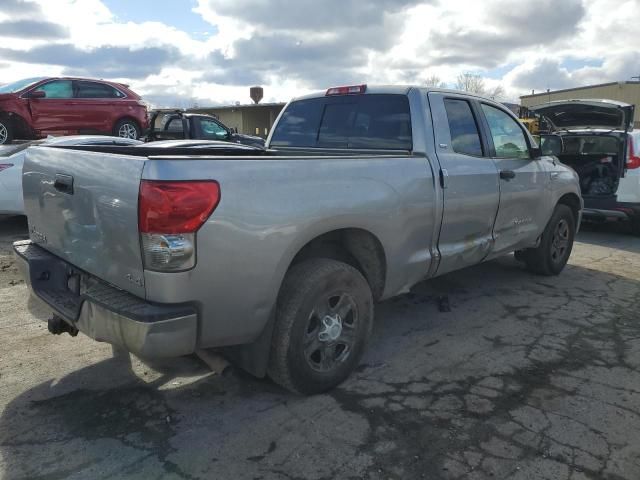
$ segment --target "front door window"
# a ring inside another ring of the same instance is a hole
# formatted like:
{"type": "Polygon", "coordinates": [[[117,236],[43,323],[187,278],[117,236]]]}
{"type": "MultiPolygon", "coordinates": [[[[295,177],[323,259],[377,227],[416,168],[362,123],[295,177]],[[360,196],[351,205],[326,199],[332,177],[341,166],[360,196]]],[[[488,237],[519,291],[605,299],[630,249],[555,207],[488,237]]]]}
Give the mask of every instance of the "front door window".
{"type": "Polygon", "coordinates": [[[492,106],[486,104],[482,104],[482,109],[488,123],[497,158],[530,158],[528,147],[524,132],[516,120],[501,110],[492,106]]]}
{"type": "Polygon", "coordinates": [[[68,80],[56,80],[37,87],[36,91],[44,91],[47,99],[68,99],[73,98],[73,92],[72,81],[68,80]]]}

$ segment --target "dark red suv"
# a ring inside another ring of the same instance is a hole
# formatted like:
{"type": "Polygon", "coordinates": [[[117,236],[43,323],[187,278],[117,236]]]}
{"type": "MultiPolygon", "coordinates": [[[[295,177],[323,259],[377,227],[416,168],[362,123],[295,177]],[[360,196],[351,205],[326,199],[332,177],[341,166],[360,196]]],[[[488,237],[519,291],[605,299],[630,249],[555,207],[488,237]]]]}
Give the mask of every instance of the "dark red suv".
{"type": "Polygon", "coordinates": [[[142,102],[140,97],[123,84],[99,80],[61,77],[59,78],[30,78],[0,86],[0,144],[8,143],[17,138],[28,139],[44,137],[48,135],[95,134],[105,134],[138,139],[148,128],[148,114],[146,105],[142,102]]]}

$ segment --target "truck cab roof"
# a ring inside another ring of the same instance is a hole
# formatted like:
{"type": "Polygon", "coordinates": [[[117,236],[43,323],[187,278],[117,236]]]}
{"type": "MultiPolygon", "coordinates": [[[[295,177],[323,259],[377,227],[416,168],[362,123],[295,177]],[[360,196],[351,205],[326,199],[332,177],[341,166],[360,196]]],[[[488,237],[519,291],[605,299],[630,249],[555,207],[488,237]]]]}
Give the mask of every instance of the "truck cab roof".
{"type": "MultiPolygon", "coordinates": [[[[452,89],[433,87],[418,85],[374,85],[364,84],[357,87],[364,87],[364,91],[355,94],[386,94],[407,95],[411,89],[416,89],[428,92],[448,93],[460,95],[461,94],[484,99],[490,101],[496,101],[484,95],[452,89]]],[[[295,101],[307,99],[316,98],[327,96],[327,92],[335,88],[343,88],[341,87],[333,87],[329,89],[315,91],[308,94],[293,98],[291,101],[295,101]]]]}

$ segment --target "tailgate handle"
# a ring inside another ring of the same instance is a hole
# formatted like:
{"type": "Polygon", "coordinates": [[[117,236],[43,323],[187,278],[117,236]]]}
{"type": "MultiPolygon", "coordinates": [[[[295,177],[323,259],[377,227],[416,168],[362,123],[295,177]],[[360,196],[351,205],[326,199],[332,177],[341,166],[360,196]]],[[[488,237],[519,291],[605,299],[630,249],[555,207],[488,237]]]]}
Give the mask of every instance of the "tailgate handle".
{"type": "Polygon", "coordinates": [[[73,190],[73,176],[69,175],[60,174],[56,174],[54,184],[54,188],[60,192],[66,194],[73,195],[74,191],[73,190]]]}

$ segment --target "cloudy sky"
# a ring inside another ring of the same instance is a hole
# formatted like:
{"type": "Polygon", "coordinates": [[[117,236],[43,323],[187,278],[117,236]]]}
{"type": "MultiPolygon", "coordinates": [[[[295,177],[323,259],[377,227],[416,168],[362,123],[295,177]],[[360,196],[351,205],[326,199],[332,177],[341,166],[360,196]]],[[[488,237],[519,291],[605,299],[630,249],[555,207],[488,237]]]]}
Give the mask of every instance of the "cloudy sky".
{"type": "Polygon", "coordinates": [[[284,101],[301,93],[334,85],[357,83],[420,83],[435,75],[452,87],[458,74],[468,72],[484,76],[488,86],[503,85],[506,100],[516,100],[522,93],[627,79],[640,73],[640,51],[637,47],[640,18],[640,0],[425,0],[87,0],[0,0],[0,84],[32,76],[77,75],[124,81],[153,104],[161,106],[211,105],[250,101],[247,87],[261,84],[265,89],[265,101],[284,101]]]}

